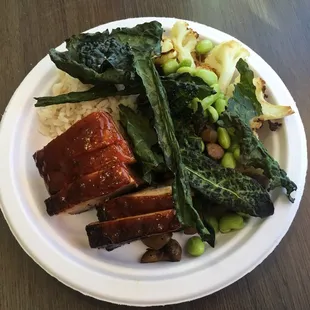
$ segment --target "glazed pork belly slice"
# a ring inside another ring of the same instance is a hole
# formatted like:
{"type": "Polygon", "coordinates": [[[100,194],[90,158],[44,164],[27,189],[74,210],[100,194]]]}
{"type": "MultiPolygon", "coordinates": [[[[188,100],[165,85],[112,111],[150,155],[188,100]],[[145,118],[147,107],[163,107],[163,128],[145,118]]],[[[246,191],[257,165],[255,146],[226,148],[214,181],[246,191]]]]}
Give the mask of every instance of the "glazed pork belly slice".
{"type": "Polygon", "coordinates": [[[158,234],[177,231],[181,228],[181,224],[177,221],[176,212],[174,209],[167,210],[146,214],[123,218],[110,221],[90,223],[86,226],[86,230],[91,248],[98,248],[105,247],[110,250],[123,244],[129,243],[138,239],[158,234]]]}
{"type": "Polygon", "coordinates": [[[113,162],[117,161],[126,164],[131,164],[135,162],[135,159],[126,141],[121,139],[117,144],[110,145],[105,148],[102,148],[89,153],[85,153],[71,159],[61,162],[59,169],[49,169],[47,166],[43,177],[48,190],[51,195],[55,194],[67,185],[71,183],[78,178],[84,175],[101,170],[106,166],[113,162]]]}
{"type": "Polygon", "coordinates": [[[97,207],[97,214],[99,221],[111,220],[138,215],[156,212],[175,208],[174,205],[172,195],[172,190],[171,186],[163,186],[165,187],[152,188],[148,188],[135,193],[124,195],[120,197],[115,198],[103,203],[103,205],[97,207]]]}
{"type": "Polygon", "coordinates": [[[114,144],[118,141],[122,141],[123,137],[118,130],[111,116],[104,112],[94,112],[85,117],[73,125],[66,131],[51,141],[42,149],[36,152],[33,156],[37,167],[41,176],[45,175],[46,171],[59,170],[62,162],[85,153],[91,152],[108,146],[114,144]]]}
{"type": "Polygon", "coordinates": [[[50,216],[64,212],[67,212],[73,214],[81,213],[110,198],[130,191],[142,184],[134,175],[123,163],[116,162],[112,162],[104,167],[104,170],[97,171],[87,175],[82,176],[70,184],[66,186],[60,191],[45,200],[47,212],[50,216]]]}

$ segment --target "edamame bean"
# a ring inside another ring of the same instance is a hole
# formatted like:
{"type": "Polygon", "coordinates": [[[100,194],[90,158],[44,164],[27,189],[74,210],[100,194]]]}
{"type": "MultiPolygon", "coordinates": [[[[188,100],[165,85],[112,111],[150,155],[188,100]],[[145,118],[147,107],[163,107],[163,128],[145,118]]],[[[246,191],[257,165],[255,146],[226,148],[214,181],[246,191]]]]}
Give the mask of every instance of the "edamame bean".
{"type": "Polygon", "coordinates": [[[217,111],[219,115],[224,112],[227,106],[227,104],[226,100],[222,99],[220,99],[220,98],[216,100],[214,106],[217,111]]]}
{"type": "Polygon", "coordinates": [[[226,152],[222,158],[221,163],[221,165],[225,168],[229,168],[234,169],[236,166],[236,162],[234,157],[232,153],[230,152],[226,152]]]}
{"type": "Polygon", "coordinates": [[[178,67],[177,73],[188,73],[192,75],[194,75],[195,71],[195,69],[190,67],[180,67],[179,69],[178,67]]]}
{"type": "Polygon", "coordinates": [[[192,100],[191,105],[191,107],[194,112],[196,112],[198,108],[198,102],[202,102],[201,101],[198,97],[196,97],[192,100]]]}
{"type": "Polygon", "coordinates": [[[204,98],[201,103],[202,105],[203,110],[205,110],[209,108],[219,97],[219,93],[215,93],[217,94],[211,95],[209,96],[204,98]]]}
{"type": "Polygon", "coordinates": [[[180,62],[179,67],[179,68],[184,67],[191,67],[192,65],[192,60],[190,59],[184,59],[184,60],[180,62]]]}
{"type": "Polygon", "coordinates": [[[201,54],[205,54],[212,50],[213,48],[213,44],[210,40],[206,39],[200,41],[196,44],[196,48],[195,48],[197,53],[201,54]]]}
{"type": "Polygon", "coordinates": [[[210,105],[208,109],[207,112],[208,110],[208,115],[211,123],[216,123],[218,121],[219,117],[219,116],[215,108],[211,106],[210,105]]]}
{"type": "Polygon", "coordinates": [[[231,213],[223,216],[219,221],[219,230],[223,233],[227,233],[231,231],[232,230],[238,230],[243,228],[244,226],[244,222],[243,217],[237,214],[231,213]]]}
{"type": "Polygon", "coordinates": [[[195,76],[199,77],[206,83],[211,86],[212,85],[217,83],[218,82],[218,78],[216,74],[212,71],[205,69],[199,69],[195,71],[195,76]]]}
{"type": "Polygon", "coordinates": [[[190,238],[189,238],[186,245],[186,249],[188,253],[189,254],[196,257],[201,255],[204,253],[205,249],[205,245],[201,238],[197,236],[195,236],[190,238]]]}
{"type": "Polygon", "coordinates": [[[179,66],[179,64],[176,59],[171,59],[169,60],[163,64],[162,68],[165,75],[170,75],[168,74],[174,73],[178,70],[179,66]]]}
{"type": "Polygon", "coordinates": [[[231,142],[231,144],[228,150],[229,152],[233,153],[235,149],[239,147],[239,144],[235,142],[231,142]]]}
{"type": "Polygon", "coordinates": [[[220,126],[217,130],[218,136],[218,141],[221,146],[225,149],[227,149],[229,148],[231,144],[231,140],[229,135],[226,129],[221,127],[220,126]]]}
{"type": "Polygon", "coordinates": [[[233,152],[234,158],[238,161],[240,157],[240,147],[236,147],[234,151],[233,152]]]}
{"type": "Polygon", "coordinates": [[[220,93],[221,92],[220,85],[218,84],[214,84],[210,86],[212,87],[215,92],[216,90],[216,93],[220,93]]]}
{"type": "Polygon", "coordinates": [[[213,227],[215,233],[217,233],[219,230],[219,224],[217,219],[215,219],[217,218],[213,216],[210,216],[206,217],[207,222],[213,227]]]}

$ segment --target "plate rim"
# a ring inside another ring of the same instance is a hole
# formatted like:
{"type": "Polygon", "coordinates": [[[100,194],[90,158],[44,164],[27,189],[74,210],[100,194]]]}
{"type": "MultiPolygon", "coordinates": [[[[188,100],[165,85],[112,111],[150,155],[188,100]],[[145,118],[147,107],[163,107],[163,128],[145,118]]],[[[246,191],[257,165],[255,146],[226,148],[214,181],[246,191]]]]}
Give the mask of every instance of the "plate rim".
{"type": "MultiPolygon", "coordinates": [[[[297,107],[296,108],[296,114],[299,119],[299,124],[301,132],[302,153],[304,154],[304,161],[302,164],[305,169],[301,176],[302,187],[298,188],[300,192],[297,196],[294,204],[295,208],[292,207],[290,211],[290,215],[285,227],[269,248],[251,267],[246,270],[237,277],[235,277],[222,286],[209,291],[207,294],[204,293],[182,299],[172,300],[163,302],[159,301],[143,302],[126,301],[114,300],[105,296],[97,296],[85,291],[75,283],[69,283],[62,278],[55,276],[57,272],[48,269],[48,267],[33,253],[29,249],[29,245],[25,244],[22,239],[12,221],[11,222],[6,208],[6,204],[3,202],[1,210],[8,225],[15,238],[26,253],[43,269],[58,280],[67,286],[82,293],[82,294],[113,303],[134,306],[149,306],[174,304],[192,300],[206,296],[228,286],[241,278],[258,266],[276,247],[287,232],[295,216],[303,193],[307,168],[307,156],[306,137],[302,122],[297,107]]],[[[0,146],[3,142],[4,123],[5,125],[6,123],[8,112],[13,104],[15,99],[25,84],[28,77],[33,75],[36,69],[40,68],[40,65],[48,60],[48,56],[45,56],[26,76],[16,90],[10,100],[4,112],[0,126],[0,146]]],[[[86,31],[87,32],[92,32],[101,27],[111,27],[115,28],[114,24],[129,22],[137,23],[155,20],[162,22],[170,22],[178,20],[174,18],[154,17],[142,17],[138,18],[131,18],[113,21],[108,23],[97,26],[86,31]]],[[[226,33],[211,27],[191,21],[183,20],[194,26],[197,25],[205,27],[220,33],[228,38],[232,38],[240,42],[239,40],[226,33]]],[[[277,79],[284,87],[291,98],[292,97],[281,79],[271,67],[264,61],[263,62],[274,73],[277,79]]],[[[4,195],[3,190],[3,182],[2,180],[0,191],[0,201],[2,202],[4,195]]],[[[253,50],[246,45],[242,43],[250,51],[251,55],[257,56],[262,60],[253,50]]],[[[5,168],[0,163],[1,171],[5,168]]],[[[7,167],[7,173],[11,169],[7,167]]],[[[60,47],[64,45],[63,42],[60,47]]]]}

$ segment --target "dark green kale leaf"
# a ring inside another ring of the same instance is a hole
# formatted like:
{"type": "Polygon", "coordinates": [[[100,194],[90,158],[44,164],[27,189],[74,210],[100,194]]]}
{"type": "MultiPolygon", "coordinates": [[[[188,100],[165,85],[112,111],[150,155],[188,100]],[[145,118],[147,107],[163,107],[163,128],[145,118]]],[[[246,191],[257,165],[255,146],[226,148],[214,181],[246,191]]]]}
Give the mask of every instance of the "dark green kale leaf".
{"type": "Polygon", "coordinates": [[[259,168],[263,169],[264,175],[270,179],[269,189],[273,189],[277,187],[285,187],[289,199],[292,203],[295,200],[291,197],[291,193],[297,189],[296,184],[289,179],[285,171],[281,169],[277,161],[272,158],[266,149],[253,133],[250,127],[250,120],[254,117],[258,116],[262,114],[261,106],[256,97],[255,92],[255,87],[253,83],[253,79],[254,75],[244,60],[240,59],[237,64],[237,68],[240,74],[240,83],[237,84],[233,93],[233,97],[228,100],[228,108],[221,116],[221,125],[228,127],[232,127],[236,130],[235,132],[239,139],[241,154],[241,161],[243,165],[250,167],[259,168]]]}
{"type": "Polygon", "coordinates": [[[182,224],[190,226],[196,226],[202,238],[205,240],[209,237],[210,233],[202,221],[192,202],[191,191],[183,165],[179,147],[175,134],[173,122],[171,118],[167,94],[153,62],[153,57],[160,54],[161,48],[160,44],[163,30],[161,26],[157,21],[140,25],[130,29],[127,28],[117,29],[111,33],[123,43],[129,45],[133,54],[135,70],[141,79],[145,89],[146,94],[154,113],[154,122],[159,144],[163,152],[167,167],[174,173],[175,177],[172,187],[174,200],[178,218],[182,224]]]}
{"type": "Polygon", "coordinates": [[[143,116],[136,113],[128,107],[120,105],[120,118],[121,122],[127,133],[132,143],[134,152],[142,166],[143,172],[143,177],[146,182],[151,183],[152,177],[152,172],[163,171],[164,161],[162,154],[155,152],[153,147],[158,143],[157,138],[156,132],[150,125],[148,119],[143,116]]]}
{"type": "Polygon", "coordinates": [[[161,79],[167,93],[171,114],[173,118],[178,118],[182,117],[184,113],[187,114],[193,110],[188,108],[192,101],[196,97],[202,99],[213,94],[214,90],[201,79],[202,78],[192,76],[188,73],[176,73],[161,77],[161,79]]]}
{"type": "Polygon", "coordinates": [[[228,103],[228,107],[227,111],[235,113],[244,123],[249,124],[251,119],[254,117],[262,115],[262,108],[256,97],[255,91],[255,87],[253,83],[254,74],[252,70],[250,70],[247,63],[242,59],[240,59],[237,64],[236,67],[240,74],[240,82],[236,85],[233,93],[233,97],[229,99],[228,103]]]}
{"type": "Polygon", "coordinates": [[[103,99],[110,96],[126,96],[138,94],[141,90],[141,85],[137,85],[133,84],[132,86],[127,86],[124,90],[119,90],[112,84],[107,84],[103,85],[97,85],[93,87],[86,91],[76,92],[72,92],[56,96],[34,97],[37,101],[34,107],[43,107],[47,106],[68,103],[75,103],[94,100],[99,98],[103,99]]]}
{"type": "Polygon", "coordinates": [[[209,199],[207,200],[226,206],[236,212],[241,212],[249,215],[263,218],[272,215],[274,212],[274,206],[267,191],[256,181],[240,173],[233,169],[224,168],[217,164],[202,153],[186,149],[182,149],[182,154],[183,160],[190,184],[193,188],[209,199]]]}
{"type": "Polygon", "coordinates": [[[238,115],[227,112],[223,112],[222,117],[223,121],[226,126],[235,128],[237,134],[239,138],[240,147],[241,151],[241,158],[240,160],[244,165],[249,167],[260,168],[264,171],[264,175],[269,178],[269,189],[273,189],[278,187],[282,187],[286,189],[288,198],[292,203],[294,200],[291,196],[292,192],[297,190],[297,187],[295,183],[289,179],[285,171],[281,169],[278,162],[274,159],[271,156],[263,145],[257,138],[253,133],[249,125],[245,123],[240,119],[238,115]]]}
{"type": "Polygon", "coordinates": [[[132,63],[132,55],[128,46],[128,45],[121,43],[109,35],[108,30],[102,33],[88,34],[82,34],[74,36],[66,40],[67,51],[60,52],[52,48],[49,53],[52,60],[58,68],[66,72],[70,75],[78,79],[84,83],[95,84],[109,83],[118,84],[127,84],[136,79],[136,75],[132,63]]]}

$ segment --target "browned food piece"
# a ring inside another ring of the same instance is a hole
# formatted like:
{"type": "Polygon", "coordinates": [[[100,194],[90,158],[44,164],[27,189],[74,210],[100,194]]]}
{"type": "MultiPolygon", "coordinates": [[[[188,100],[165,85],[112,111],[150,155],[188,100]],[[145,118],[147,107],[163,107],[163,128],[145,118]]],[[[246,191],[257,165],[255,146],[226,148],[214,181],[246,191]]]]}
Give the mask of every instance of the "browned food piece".
{"type": "Polygon", "coordinates": [[[166,187],[152,188],[148,188],[144,190],[112,199],[104,203],[102,207],[97,207],[97,214],[99,221],[110,220],[143,214],[155,212],[174,208],[174,205],[172,195],[172,190],[171,186],[164,186],[166,187]]]}
{"type": "Polygon", "coordinates": [[[141,241],[148,247],[155,250],[158,250],[165,246],[170,240],[172,237],[172,233],[164,233],[164,234],[152,236],[151,237],[143,238],[141,241]]]}
{"type": "Polygon", "coordinates": [[[91,248],[97,248],[111,246],[117,246],[137,240],[141,238],[163,233],[166,232],[171,232],[179,230],[181,226],[177,219],[175,209],[163,211],[130,217],[118,219],[113,221],[99,222],[92,223],[86,226],[86,230],[91,248]]]}
{"type": "Polygon", "coordinates": [[[223,148],[218,144],[214,143],[210,143],[206,145],[207,152],[209,156],[213,159],[218,160],[222,158],[224,154],[225,153],[223,148]]]}
{"type": "Polygon", "coordinates": [[[217,142],[217,140],[218,134],[217,136],[217,131],[212,128],[208,127],[209,128],[206,128],[202,131],[201,136],[202,140],[207,143],[213,143],[217,142]]]}
{"type": "Polygon", "coordinates": [[[73,125],[66,131],[46,145],[43,149],[36,152],[33,156],[40,174],[43,176],[49,171],[60,169],[62,163],[67,160],[85,153],[91,152],[108,146],[114,144],[118,141],[122,141],[123,139],[110,115],[104,112],[94,112],[79,121],[73,125]]]}
{"type": "Polygon", "coordinates": [[[167,261],[176,262],[181,260],[182,254],[182,249],[180,245],[176,240],[172,239],[162,248],[158,250],[150,249],[149,249],[145,252],[141,258],[140,262],[143,263],[152,263],[162,261],[167,261]]]}
{"type": "Polygon", "coordinates": [[[193,235],[197,233],[197,229],[194,227],[188,227],[184,228],[184,234],[189,235],[193,235]]]}
{"type": "Polygon", "coordinates": [[[135,159],[126,141],[122,140],[115,144],[96,150],[92,152],[84,153],[76,157],[62,161],[60,165],[59,169],[50,169],[46,167],[43,177],[47,188],[50,194],[55,194],[66,185],[72,183],[76,179],[83,175],[89,174],[93,172],[101,170],[112,162],[118,161],[127,164],[135,163],[135,159]]]}
{"type": "Polygon", "coordinates": [[[131,190],[139,185],[139,181],[135,179],[128,169],[124,164],[117,162],[112,162],[105,166],[103,170],[92,173],[81,177],[72,183],[63,188],[61,191],[45,200],[47,211],[49,215],[54,215],[63,212],[68,212],[72,214],[80,213],[86,211],[92,207],[106,199],[131,190]]]}

